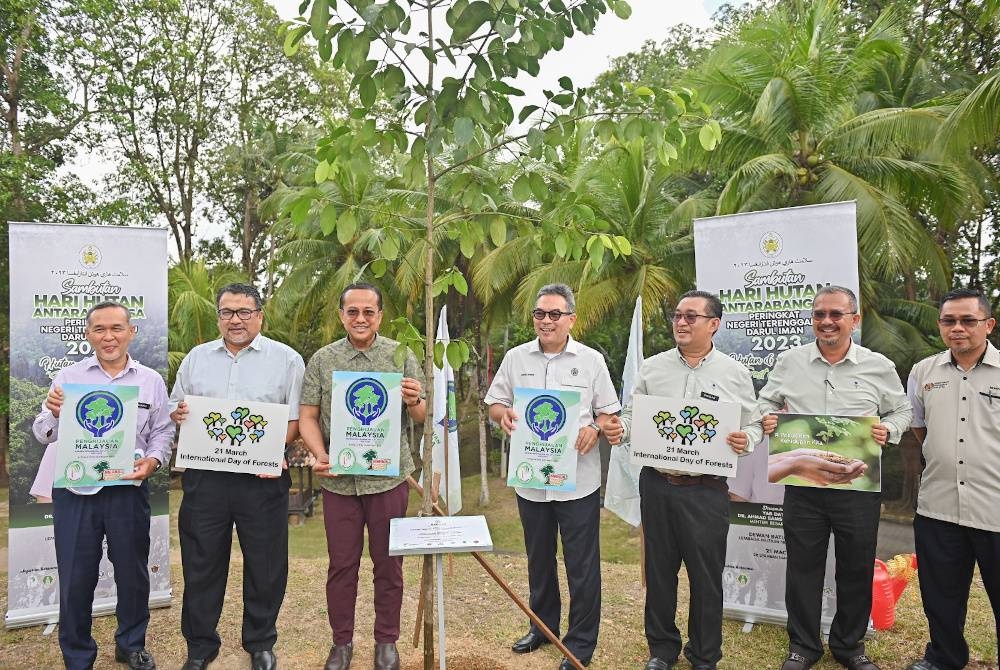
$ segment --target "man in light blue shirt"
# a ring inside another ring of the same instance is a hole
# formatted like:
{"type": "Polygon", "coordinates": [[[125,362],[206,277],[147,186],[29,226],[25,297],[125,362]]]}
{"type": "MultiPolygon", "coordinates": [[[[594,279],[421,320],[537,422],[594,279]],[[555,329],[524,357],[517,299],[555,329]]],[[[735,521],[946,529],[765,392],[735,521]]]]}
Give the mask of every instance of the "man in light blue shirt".
{"type": "MultiPolygon", "coordinates": [[[[203,670],[217,656],[221,641],[217,629],[225,594],[231,548],[232,529],[235,524],[244,558],[242,645],[251,656],[252,670],[272,670],[277,666],[273,648],[277,638],[276,623],[285,592],[288,571],[287,530],[288,493],[291,481],[286,469],[279,478],[187,468],[183,476],[183,497],[178,522],[185,585],[181,622],[189,653],[183,670],[203,670]]],[[[290,405],[286,444],[298,435],[298,412],[304,365],[302,357],[289,347],[259,334],[263,323],[262,299],[255,287],[244,284],[232,284],[221,288],[216,299],[221,339],[194,347],[182,361],[170,396],[178,404],[171,416],[179,423],[187,419],[186,395],[290,405]]]]}
{"type": "Polygon", "coordinates": [[[143,455],[135,460],[134,472],[122,478],[142,483],[137,486],[90,487],[53,490],[54,534],[59,581],[59,642],[67,670],[92,669],[97,655],[97,644],[91,634],[92,606],[105,537],[108,545],[108,556],[114,568],[117,599],[116,660],[135,670],[154,670],[156,665],[146,647],[145,635],[149,619],[148,603],[150,587],[148,568],[150,516],[149,491],[144,480],[169,461],[175,426],[170,420],[165,384],[159,373],[136,362],[127,352],[135,333],[128,309],[117,302],[106,302],[93,306],[86,315],[86,338],[96,354],[59,371],[53,381],[41,412],[33,422],[33,432],[40,443],[48,445],[58,441],[58,425],[64,399],[62,388],[65,384],[107,384],[135,386],[140,390],[135,449],[143,455]]]}

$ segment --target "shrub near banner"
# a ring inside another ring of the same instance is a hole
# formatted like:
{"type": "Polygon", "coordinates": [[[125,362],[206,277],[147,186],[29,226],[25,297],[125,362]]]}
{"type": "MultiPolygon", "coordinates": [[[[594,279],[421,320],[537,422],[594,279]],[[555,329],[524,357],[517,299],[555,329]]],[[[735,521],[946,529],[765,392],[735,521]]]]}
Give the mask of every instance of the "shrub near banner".
{"type": "MultiPolygon", "coordinates": [[[[132,358],[166,376],[167,366],[167,233],[165,229],[33,223],[9,223],[10,289],[10,507],[7,628],[57,621],[59,589],[52,530],[51,486],[55,477],[55,454],[40,468],[46,449],[33,436],[31,428],[57,371],[93,354],[84,334],[86,311],[102,301],[116,301],[128,307],[137,332],[128,349],[132,358]]],[[[149,571],[151,583],[150,605],[162,606],[170,604],[169,559],[168,473],[166,468],[149,479],[151,514],[149,571]]],[[[94,603],[94,614],[112,614],[116,603],[112,566],[105,556],[102,560],[94,603]]],[[[107,428],[106,420],[94,416],[92,427],[104,432],[102,439],[122,428],[107,428]]]]}

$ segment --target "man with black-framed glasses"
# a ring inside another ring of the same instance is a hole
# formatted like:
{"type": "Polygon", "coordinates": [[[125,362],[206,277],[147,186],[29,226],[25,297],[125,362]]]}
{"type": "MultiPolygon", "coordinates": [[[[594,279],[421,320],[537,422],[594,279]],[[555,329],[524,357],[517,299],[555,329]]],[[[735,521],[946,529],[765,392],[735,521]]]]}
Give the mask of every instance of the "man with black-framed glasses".
{"type": "MultiPolygon", "coordinates": [[[[561,604],[556,558],[557,539],[561,535],[570,597],[569,626],[562,642],[585,665],[589,663],[596,647],[600,620],[601,589],[599,541],[601,462],[597,443],[603,427],[621,407],[603,355],[571,338],[570,332],[576,320],[573,290],[563,284],[550,284],[539,289],[532,318],[537,338],[507,351],[485,398],[491,419],[509,435],[519,419],[513,409],[513,388],[556,388],[581,392],[579,430],[575,445],[578,452],[576,490],[556,491],[525,488],[515,488],[528,559],[530,607],[553,632],[559,635],[561,604]]],[[[527,634],[511,645],[515,653],[529,653],[549,642],[533,624],[527,634]]],[[[565,658],[560,665],[560,670],[573,668],[565,658]]]]}
{"type": "Polygon", "coordinates": [[[907,670],[959,670],[969,663],[969,650],[964,634],[967,607],[975,564],[979,565],[982,581],[991,603],[1000,640],[1000,491],[997,486],[1000,458],[1000,353],[987,339],[995,325],[989,301],[980,291],[958,288],[942,297],[938,322],[940,334],[948,349],[920,361],[913,367],[908,382],[908,393],[914,408],[913,430],[921,444],[925,467],[921,476],[914,530],[921,594],[930,634],[923,658],[909,666],[907,670]]]}
{"type": "MultiPolygon", "coordinates": [[[[644,617],[645,631],[650,657],[644,670],[671,670],[683,652],[694,670],[714,670],[722,657],[723,582],[730,512],[726,477],[702,475],[646,466],[640,471],[640,504],[645,549],[647,586],[644,617]],[[683,562],[690,581],[690,597],[687,644],[683,644],[676,622],[678,573],[683,562]]],[[[638,374],[633,394],[737,403],[741,406],[741,429],[727,434],[726,442],[737,455],[748,454],[763,435],[758,421],[753,419],[757,403],[752,379],[747,367],[715,348],[712,339],[720,327],[724,308],[718,297],[705,291],[689,291],[680,297],[673,315],[673,336],[677,346],[645,360],[638,374]]],[[[632,404],[631,400],[618,420],[608,422],[607,437],[614,446],[628,440],[632,429],[632,404]]]]}
{"type": "MultiPolygon", "coordinates": [[[[277,637],[276,622],[286,588],[288,569],[287,526],[288,496],[291,481],[286,468],[278,478],[241,473],[188,469],[182,474],[183,495],[178,522],[184,580],[181,626],[187,645],[187,658],[183,670],[204,670],[218,654],[221,643],[217,628],[223,605],[229,568],[233,526],[237,531],[244,560],[242,646],[251,656],[251,670],[272,670],[277,666],[273,648],[277,637]]],[[[289,405],[289,421],[285,437],[286,445],[298,436],[299,401],[305,365],[300,355],[286,345],[261,335],[263,316],[261,296],[255,287],[245,284],[229,284],[218,291],[216,301],[220,339],[194,347],[180,364],[170,398],[176,407],[170,416],[177,424],[187,419],[188,411],[184,398],[188,395],[274,403],[289,405]]]]}
{"type": "MultiPolygon", "coordinates": [[[[864,641],[871,610],[873,572],[881,503],[880,493],[835,489],[786,486],[784,500],[784,530],[787,556],[785,598],[788,617],[789,653],[781,670],[806,670],[823,657],[823,643],[820,635],[823,589],[830,532],[835,537],[837,609],[829,633],[829,646],[834,659],[850,670],[879,670],[866,654],[864,641]]],[[[853,342],[852,334],[862,320],[853,290],[830,284],[818,290],[813,302],[812,319],[816,341],[781,352],[759,396],[758,410],[765,434],[773,433],[777,423],[776,410],[815,415],[874,416],[881,418],[871,429],[872,438],[881,446],[898,443],[912,416],[911,408],[893,363],[888,358],[853,342]]],[[[830,477],[829,483],[840,483],[851,467],[835,463],[838,467],[824,469],[820,475],[830,477]]]]}

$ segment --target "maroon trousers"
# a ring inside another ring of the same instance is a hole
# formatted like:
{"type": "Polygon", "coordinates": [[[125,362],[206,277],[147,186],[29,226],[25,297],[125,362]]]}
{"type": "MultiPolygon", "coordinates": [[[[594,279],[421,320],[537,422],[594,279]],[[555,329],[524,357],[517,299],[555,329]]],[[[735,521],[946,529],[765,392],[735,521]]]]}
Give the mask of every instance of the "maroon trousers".
{"type": "Polygon", "coordinates": [[[384,493],[364,495],[342,495],[323,490],[324,520],[328,546],[329,564],[326,589],[329,620],[335,645],[343,645],[353,640],[360,561],[364,543],[364,532],[367,525],[369,554],[373,562],[374,600],[375,617],[374,636],[376,643],[395,643],[399,637],[403,589],[402,558],[388,556],[390,519],[404,517],[410,496],[406,482],[384,493]]]}

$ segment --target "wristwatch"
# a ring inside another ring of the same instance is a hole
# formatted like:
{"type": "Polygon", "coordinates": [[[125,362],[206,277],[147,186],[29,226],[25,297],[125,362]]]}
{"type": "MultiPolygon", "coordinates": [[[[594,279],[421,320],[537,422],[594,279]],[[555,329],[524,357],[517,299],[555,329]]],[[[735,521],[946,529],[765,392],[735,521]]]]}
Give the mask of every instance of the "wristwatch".
{"type": "Polygon", "coordinates": [[[602,430],[600,426],[597,422],[590,422],[589,427],[593,429],[597,432],[598,436],[600,436],[602,432],[602,430]]]}

